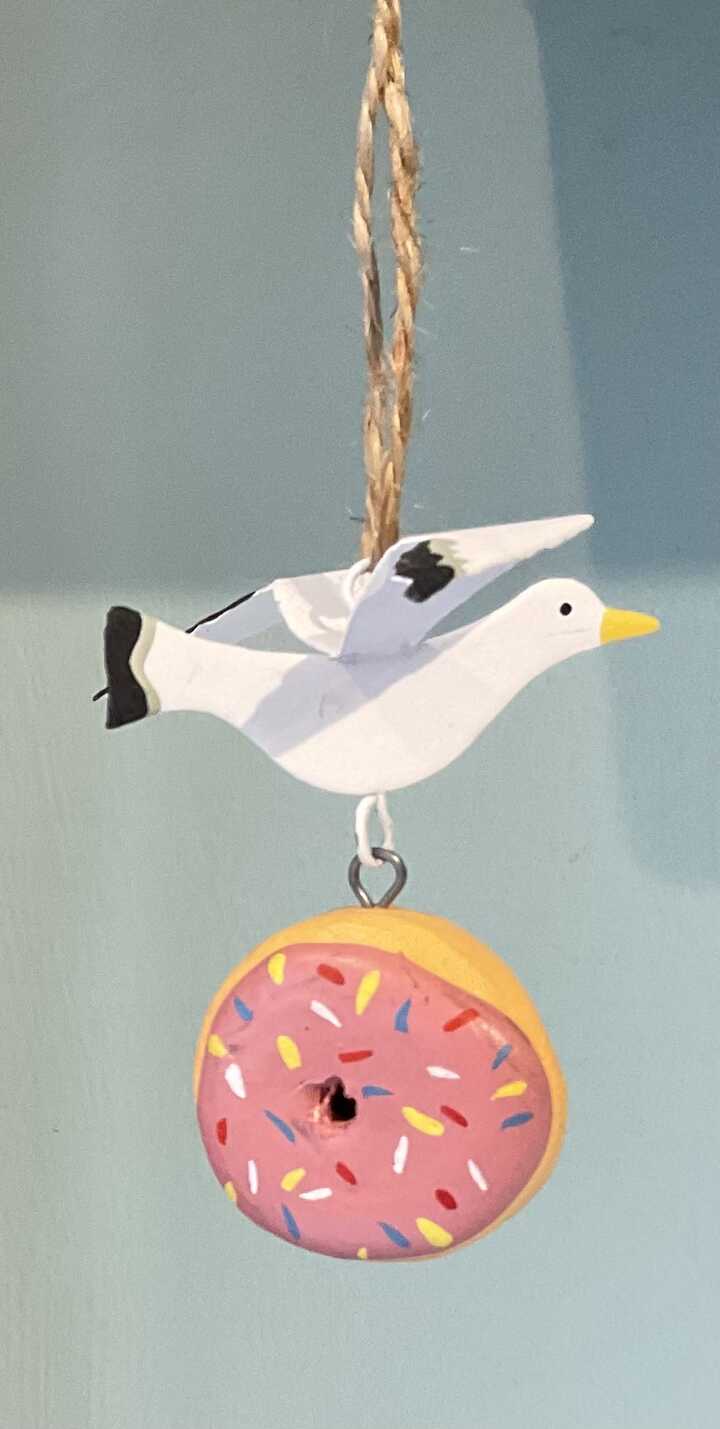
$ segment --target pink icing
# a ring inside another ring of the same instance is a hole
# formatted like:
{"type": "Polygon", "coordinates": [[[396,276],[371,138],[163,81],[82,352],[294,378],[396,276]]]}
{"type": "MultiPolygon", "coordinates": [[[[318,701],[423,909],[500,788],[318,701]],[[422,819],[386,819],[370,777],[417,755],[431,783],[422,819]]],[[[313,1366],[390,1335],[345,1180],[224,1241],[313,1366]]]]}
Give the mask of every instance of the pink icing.
{"type": "Polygon", "coordinates": [[[472,1238],[496,1219],[524,1187],[540,1161],[549,1135],[553,1107],[543,1067],[529,1041],[505,1015],[401,956],[358,945],[298,944],[286,947],[281,983],[272,979],[267,961],[240,979],[216,1012],[201,1069],[197,1110],[204,1145],[217,1178],[240,1210],[262,1227],[309,1250],[341,1257],[391,1259],[433,1254],[472,1238]],[[349,1120],[333,1120],[332,1106],[342,1111],[343,1096],[356,1102],[356,1114],[349,1120]],[[362,980],[368,1004],[358,1012],[356,999],[362,980]],[[285,1183],[289,1172],[306,1173],[285,1183]]]}

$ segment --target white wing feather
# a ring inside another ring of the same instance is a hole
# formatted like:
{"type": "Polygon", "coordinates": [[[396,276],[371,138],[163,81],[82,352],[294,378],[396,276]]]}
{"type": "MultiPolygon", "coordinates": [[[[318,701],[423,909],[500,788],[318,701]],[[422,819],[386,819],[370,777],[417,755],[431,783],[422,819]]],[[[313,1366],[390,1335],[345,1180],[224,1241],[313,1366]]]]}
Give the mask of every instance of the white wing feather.
{"type": "Polygon", "coordinates": [[[206,640],[229,644],[236,644],[281,622],[282,616],[275,599],[272,584],[241,597],[222,610],[199,620],[188,632],[206,640]]]}

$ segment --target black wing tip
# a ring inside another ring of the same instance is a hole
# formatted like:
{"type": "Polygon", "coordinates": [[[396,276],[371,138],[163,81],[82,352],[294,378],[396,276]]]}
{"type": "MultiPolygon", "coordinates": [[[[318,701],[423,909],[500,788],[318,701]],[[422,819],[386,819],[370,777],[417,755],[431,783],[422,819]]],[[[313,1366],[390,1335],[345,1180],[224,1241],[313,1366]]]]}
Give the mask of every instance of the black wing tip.
{"type": "Polygon", "coordinates": [[[410,550],[403,553],[395,564],[395,574],[411,581],[404,594],[406,598],[416,603],[422,603],[446,587],[454,579],[456,572],[451,565],[443,564],[443,554],[432,550],[430,539],[420,542],[410,550]]]}

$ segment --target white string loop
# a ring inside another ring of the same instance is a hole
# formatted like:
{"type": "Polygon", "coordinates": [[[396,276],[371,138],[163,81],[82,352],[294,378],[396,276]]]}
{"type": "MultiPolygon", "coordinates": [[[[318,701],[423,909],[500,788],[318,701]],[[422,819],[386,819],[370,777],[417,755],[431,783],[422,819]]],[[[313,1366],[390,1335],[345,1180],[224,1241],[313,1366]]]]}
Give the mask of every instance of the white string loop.
{"type": "Polygon", "coordinates": [[[372,848],[375,841],[372,837],[370,827],[373,814],[377,815],[381,828],[380,846],[390,851],[395,851],[393,822],[389,813],[385,794],[367,795],[360,800],[356,808],[355,823],[355,833],[358,856],[362,865],[368,868],[379,868],[383,866],[382,861],[373,857],[372,848]]]}
{"type": "Polygon", "coordinates": [[[370,563],[368,558],[362,558],[350,567],[345,574],[341,587],[343,599],[348,607],[352,608],[357,597],[356,587],[361,576],[367,572],[370,563]]]}

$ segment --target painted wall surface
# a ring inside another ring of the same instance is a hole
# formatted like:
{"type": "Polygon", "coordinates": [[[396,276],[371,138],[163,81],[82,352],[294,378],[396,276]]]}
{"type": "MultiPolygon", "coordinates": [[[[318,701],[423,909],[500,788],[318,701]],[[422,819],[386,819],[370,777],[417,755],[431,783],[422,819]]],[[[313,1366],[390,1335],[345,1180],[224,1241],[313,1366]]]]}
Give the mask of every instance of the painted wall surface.
{"type": "MultiPolygon", "coordinates": [[[[720,12],[714,0],[415,0],[405,5],[408,67],[426,168],[421,207],[429,273],[421,314],[417,425],[404,513],[406,528],[422,530],[593,509],[593,536],[536,563],[532,572],[586,578],[609,603],[657,611],[663,636],[596,653],[547,674],[448,772],[393,799],[399,845],[411,869],[405,902],[455,918],[506,955],[539,1003],[570,1080],[570,1138],[551,1184],[517,1220],[462,1255],[408,1267],[343,1264],[303,1255],[245,1224],[215,1187],[195,1130],[189,1083],[196,1030],[214,988],[248,948],[274,928],[345,900],[353,805],[297,784],[221,724],[184,715],[108,735],[89,697],[101,677],[100,634],[105,606],[123,600],[184,624],[270,576],[353,561],[361,506],[359,294],[349,233],[353,134],[369,24],[365,2],[9,0],[4,24],[3,398],[7,415],[2,482],[1,876],[2,1359],[0,1422],[9,1429],[336,1429],[526,1429],[709,1429],[717,1423],[719,871],[718,770],[718,473],[720,12]]],[[[491,593],[500,600],[531,578],[516,572],[491,593]]]]}

